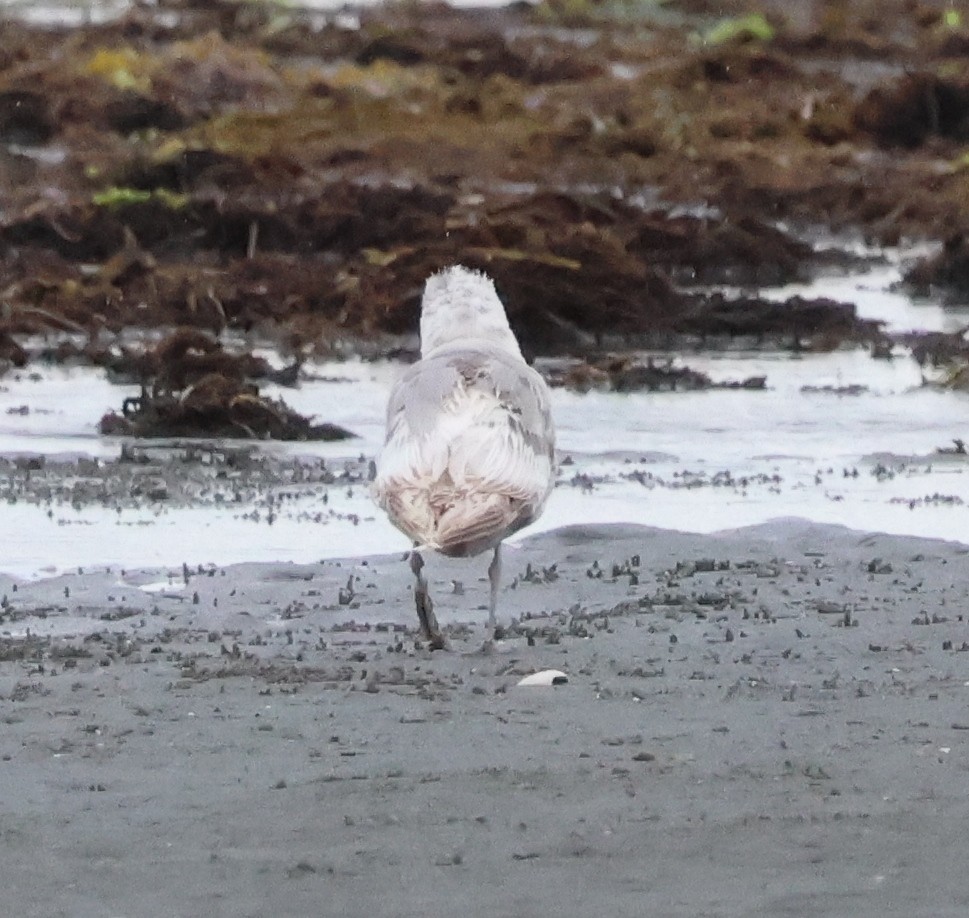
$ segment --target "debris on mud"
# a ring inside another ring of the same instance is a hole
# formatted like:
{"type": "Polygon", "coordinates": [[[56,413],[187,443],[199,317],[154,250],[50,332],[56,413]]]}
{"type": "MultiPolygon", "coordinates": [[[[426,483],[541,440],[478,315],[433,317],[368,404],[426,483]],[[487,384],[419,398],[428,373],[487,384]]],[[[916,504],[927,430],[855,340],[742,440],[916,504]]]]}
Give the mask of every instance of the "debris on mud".
{"type": "Polygon", "coordinates": [[[969,341],[966,337],[967,329],[962,329],[954,332],[913,332],[897,336],[898,341],[910,350],[911,355],[923,369],[944,369],[960,363],[969,363],[969,341]]]}
{"type": "Polygon", "coordinates": [[[969,392],[969,361],[951,363],[940,376],[931,379],[923,375],[923,384],[928,386],[937,388],[969,392]]]}
{"type": "Polygon", "coordinates": [[[237,381],[262,381],[285,385],[296,385],[300,366],[299,360],[279,370],[274,369],[269,361],[250,352],[230,353],[215,336],[205,331],[188,327],[174,330],[152,346],[138,349],[123,347],[116,353],[111,351],[93,355],[96,363],[105,367],[112,381],[139,384],[157,393],[179,392],[213,374],[237,381]]]}
{"type": "Polygon", "coordinates": [[[126,400],[121,414],[110,412],[101,419],[99,429],[102,434],[141,437],[180,438],[193,437],[240,438],[293,440],[340,440],[354,437],[351,432],[337,425],[327,423],[317,424],[287,407],[283,402],[260,396],[257,387],[211,373],[177,397],[170,394],[151,394],[144,390],[140,397],[126,400]]]}
{"type": "Polygon", "coordinates": [[[23,368],[26,364],[28,357],[27,352],[15,339],[10,333],[0,329],[0,375],[6,369],[13,367],[23,368]]]}
{"type": "Polygon", "coordinates": [[[657,392],[690,391],[713,389],[734,389],[757,390],[766,388],[766,376],[755,376],[737,381],[714,382],[707,374],[685,366],[675,365],[672,359],[643,358],[626,355],[607,355],[599,358],[551,364],[543,369],[543,374],[550,385],[582,392],[594,390],[624,393],[642,391],[657,392]]]}
{"type": "Polygon", "coordinates": [[[905,281],[915,294],[925,296],[935,293],[955,302],[965,302],[969,297],[969,230],[954,233],[946,238],[942,247],[937,253],[922,259],[905,274],[905,281]]]}
{"type": "Polygon", "coordinates": [[[341,440],[355,435],[335,424],[315,424],[276,399],[260,396],[256,381],[295,386],[301,361],[276,371],[266,359],[248,352],[230,353],[214,335],[198,329],[180,327],[150,347],[141,349],[128,348],[90,353],[94,362],[106,367],[110,378],[117,382],[141,385],[141,395],[124,399],[121,413],[108,412],[98,426],[101,434],[143,437],[215,437],[296,440],[341,440]]]}
{"type": "Polygon", "coordinates": [[[884,338],[879,321],[858,318],[854,305],[823,298],[810,299],[795,295],[780,303],[753,296],[728,297],[720,293],[712,293],[693,303],[692,311],[677,321],[676,330],[684,334],[694,335],[704,341],[721,337],[736,338],[741,336],[755,339],[760,343],[776,343],[795,351],[805,350],[824,351],[831,350],[844,343],[878,343],[884,338]]]}
{"type": "Polygon", "coordinates": [[[337,425],[326,423],[316,424],[278,400],[260,396],[257,385],[217,372],[211,372],[177,390],[170,387],[149,389],[143,386],[141,396],[125,398],[121,413],[110,412],[101,419],[99,429],[101,434],[169,438],[202,437],[294,440],[339,440],[351,438],[355,434],[337,425]]]}
{"type": "Polygon", "coordinates": [[[969,123],[965,114],[969,104],[969,79],[947,79],[931,73],[907,74],[893,84],[873,89],[859,104],[855,113],[855,120],[860,129],[870,132],[879,142],[886,145],[913,148],[920,146],[934,136],[945,138],[964,143],[969,139],[969,123]]]}
{"type": "Polygon", "coordinates": [[[953,455],[964,456],[969,455],[967,451],[966,444],[964,440],[960,438],[955,438],[952,440],[953,446],[949,447],[937,447],[936,453],[942,455],[953,455]]]}

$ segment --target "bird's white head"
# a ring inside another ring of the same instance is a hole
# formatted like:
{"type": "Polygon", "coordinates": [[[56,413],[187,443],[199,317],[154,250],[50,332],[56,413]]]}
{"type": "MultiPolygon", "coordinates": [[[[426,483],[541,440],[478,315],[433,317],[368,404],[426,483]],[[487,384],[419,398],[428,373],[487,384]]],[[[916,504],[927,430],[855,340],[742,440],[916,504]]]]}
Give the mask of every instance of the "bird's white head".
{"type": "Polygon", "coordinates": [[[509,326],[504,308],[489,277],[483,273],[458,265],[444,269],[428,278],[423,296],[420,329],[422,357],[427,357],[440,347],[474,341],[484,341],[502,348],[520,358],[521,354],[517,341],[509,326]]]}

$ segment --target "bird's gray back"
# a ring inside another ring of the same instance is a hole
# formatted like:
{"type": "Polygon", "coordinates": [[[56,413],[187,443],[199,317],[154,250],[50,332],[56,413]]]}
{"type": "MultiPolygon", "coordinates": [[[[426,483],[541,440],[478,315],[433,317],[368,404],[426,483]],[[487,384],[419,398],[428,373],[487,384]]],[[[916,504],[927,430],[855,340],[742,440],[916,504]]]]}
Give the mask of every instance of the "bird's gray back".
{"type": "Polygon", "coordinates": [[[403,419],[413,434],[421,436],[431,433],[438,421],[442,405],[457,391],[478,391],[496,397],[509,416],[509,420],[537,453],[548,452],[552,447],[554,436],[548,391],[541,377],[516,356],[497,348],[475,348],[457,346],[419,361],[408,369],[394,387],[388,405],[388,437],[396,419],[403,419]]]}

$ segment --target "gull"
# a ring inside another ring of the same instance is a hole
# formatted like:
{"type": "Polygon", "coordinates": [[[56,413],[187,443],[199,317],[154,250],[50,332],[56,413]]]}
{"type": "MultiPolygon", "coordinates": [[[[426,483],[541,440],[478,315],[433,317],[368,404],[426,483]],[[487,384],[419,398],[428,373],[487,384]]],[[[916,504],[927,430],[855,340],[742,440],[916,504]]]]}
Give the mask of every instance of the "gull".
{"type": "Polygon", "coordinates": [[[444,646],[429,594],[421,550],[433,550],[450,557],[469,557],[493,551],[488,571],[490,584],[489,627],[494,634],[501,567],[501,541],[538,518],[553,488],[555,476],[555,434],[548,389],[540,375],[525,363],[492,281],[485,274],[454,265],[428,278],[425,287],[420,316],[421,358],[406,371],[392,389],[388,405],[385,443],[377,460],[372,490],[375,499],[394,525],[411,539],[410,567],[415,576],[415,602],[422,631],[434,649],[444,646]]]}

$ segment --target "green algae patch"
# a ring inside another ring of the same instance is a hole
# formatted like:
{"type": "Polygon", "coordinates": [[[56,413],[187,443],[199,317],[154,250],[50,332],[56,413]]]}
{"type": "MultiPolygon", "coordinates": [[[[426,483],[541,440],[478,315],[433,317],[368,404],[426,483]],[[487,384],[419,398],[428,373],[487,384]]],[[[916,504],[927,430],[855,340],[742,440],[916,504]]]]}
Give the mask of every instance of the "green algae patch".
{"type": "Polygon", "coordinates": [[[146,190],[129,187],[119,187],[115,186],[93,194],[91,199],[93,204],[113,210],[155,202],[159,203],[172,210],[178,210],[184,208],[189,200],[189,196],[161,188],[146,190]]]}
{"type": "Polygon", "coordinates": [[[954,172],[962,172],[969,171],[969,151],[966,151],[952,160],[949,165],[951,170],[954,172]]]}
{"type": "Polygon", "coordinates": [[[705,45],[718,45],[740,41],[746,41],[771,42],[775,36],[775,29],[761,13],[752,13],[722,21],[704,34],[702,40],[705,45]]]}
{"type": "Polygon", "coordinates": [[[144,55],[131,48],[124,47],[110,49],[104,48],[95,52],[84,67],[86,74],[103,78],[117,89],[145,93],[152,89],[151,69],[144,55]]]}

